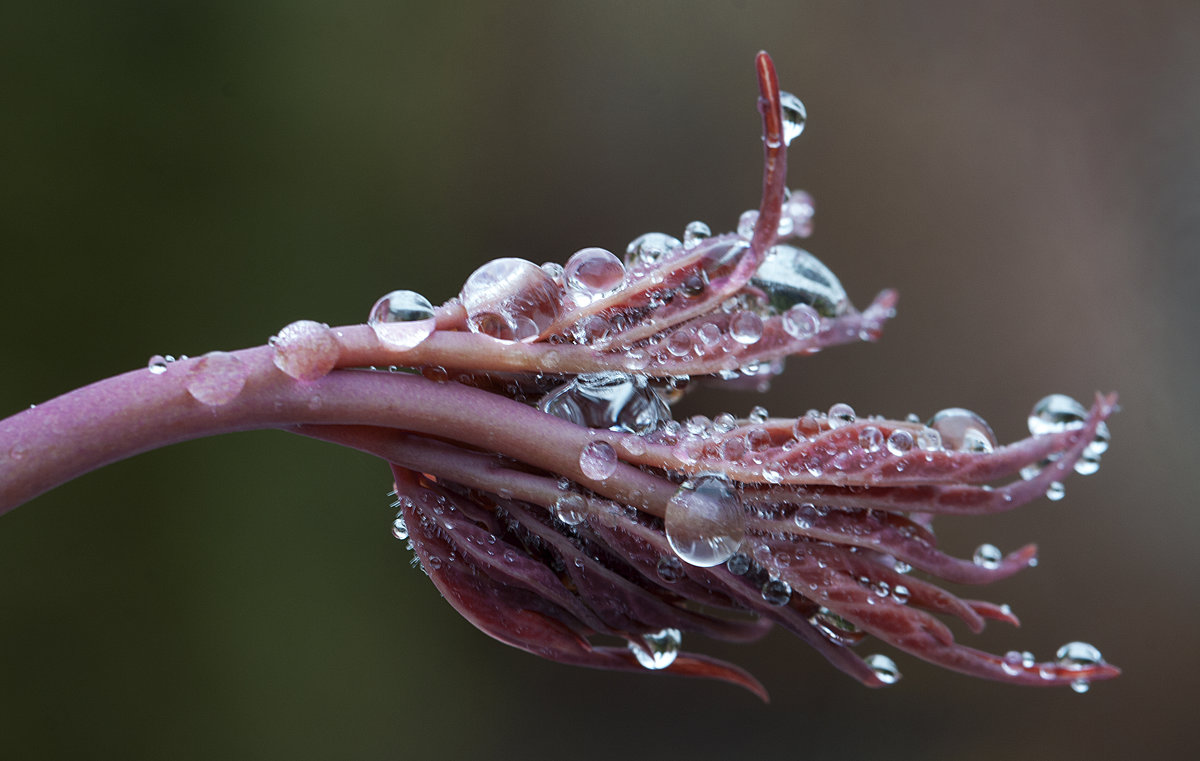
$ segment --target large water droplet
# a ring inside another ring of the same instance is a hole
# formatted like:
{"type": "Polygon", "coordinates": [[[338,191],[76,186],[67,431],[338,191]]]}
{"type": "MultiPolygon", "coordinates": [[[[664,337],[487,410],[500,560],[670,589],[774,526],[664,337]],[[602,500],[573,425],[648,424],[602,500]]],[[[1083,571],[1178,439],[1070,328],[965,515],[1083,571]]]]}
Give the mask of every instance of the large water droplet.
{"type": "Polygon", "coordinates": [[[614,371],[581,375],[550,393],[539,402],[539,408],[547,413],[586,427],[642,434],[655,430],[663,422],[670,419],[670,411],[666,404],[645,378],[614,371]]]}
{"type": "Polygon", "coordinates": [[[914,444],[914,438],[911,432],[907,429],[897,428],[888,436],[887,443],[887,450],[894,455],[902,455],[910,451],[914,444]]]}
{"type": "Polygon", "coordinates": [[[681,643],[681,631],[673,628],[666,628],[655,633],[643,635],[641,644],[630,640],[628,647],[643,667],[652,670],[660,670],[669,667],[676,659],[681,643]]]}
{"type": "Polygon", "coordinates": [[[828,415],[828,421],[830,428],[835,429],[850,425],[854,423],[856,419],[856,414],[853,408],[849,404],[843,403],[836,403],[829,408],[828,415]]]}
{"type": "Polygon", "coordinates": [[[313,321],[301,320],[285,326],[273,340],[274,353],[273,362],[276,367],[292,378],[303,381],[312,381],[327,375],[336,365],[340,351],[340,346],[332,330],[327,326],[313,321]]]}
{"type": "Polygon", "coordinates": [[[882,654],[873,654],[868,656],[864,659],[867,664],[872,670],[877,678],[885,685],[892,685],[898,682],[901,678],[901,674],[898,668],[892,659],[882,654]]]}
{"type": "Polygon", "coordinates": [[[768,251],[751,282],[767,294],[770,306],[778,313],[784,313],[797,304],[808,304],[821,315],[829,317],[836,316],[846,311],[849,303],[844,289],[837,277],[819,260],[808,251],[786,244],[778,244],[768,251]]]}
{"type": "Polygon", "coordinates": [[[201,357],[191,365],[186,383],[186,389],[193,398],[202,403],[211,406],[220,406],[232,401],[242,390],[249,375],[249,369],[236,355],[219,351],[215,351],[201,357]]]}
{"type": "Polygon", "coordinates": [[[583,305],[616,292],[622,284],[625,274],[625,269],[622,263],[615,255],[603,248],[591,247],[578,251],[569,258],[564,268],[563,279],[578,304],[583,305]]]}
{"type": "Polygon", "coordinates": [[[792,141],[802,133],[805,127],[807,116],[806,108],[798,97],[786,91],[780,91],[783,121],[783,137],[785,145],[790,145],[792,141]]]}
{"type": "Polygon", "coordinates": [[[685,228],[682,244],[685,249],[691,249],[712,235],[711,227],[702,221],[691,221],[685,228]]]}
{"type": "Polygon", "coordinates": [[[703,475],[680,487],[668,503],[664,519],[665,531],[669,544],[679,557],[686,562],[701,567],[711,567],[726,562],[740,547],[745,535],[745,518],[743,508],[731,484],[719,475],[703,475]]]}
{"type": "Polygon", "coordinates": [[[1080,641],[1072,641],[1061,646],[1056,653],[1059,666],[1073,670],[1081,670],[1105,663],[1101,652],[1091,644],[1080,641]]]}
{"type": "Polygon", "coordinates": [[[788,604],[791,598],[792,593],[792,589],[789,583],[781,579],[770,579],[763,584],[760,591],[762,599],[768,604],[776,606],[782,606],[788,604]]]}
{"type": "Polygon", "coordinates": [[[467,313],[467,323],[471,331],[507,341],[529,341],[534,339],[558,317],[562,309],[562,295],[557,284],[545,271],[531,262],[517,258],[500,258],[492,261],[477,269],[466,281],[459,296],[467,313]]]}
{"type": "Polygon", "coordinates": [[[595,480],[605,480],[615,472],[618,461],[615,450],[609,443],[602,441],[593,441],[584,446],[579,457],[579,465],[582,472],[587,478],[595,480]]]}
{"type": "Polygon", "coordinates": [[[988,453],[994,451],[998,440],[987,422],[979,415],[969,410],[961,408],[948,408],[940,411],[931,418],[928,425],[940,434],[943,446],[948,451],[975,453],[988,453]]]}
{"type": "Polygon", "coordinates": [[[730,320],[730,335],[738,342],[745,345],[752,345],[761,339],[763,332],[763,321],[758,315],[750,311],[739,311],[730,320]]]}
{"type": "Polygon", "coordinates": [[[376,302],[369,313],[368,322],[381,342],[391,347],[399,349],[410,349],[422,342],[432,333],[436,325],[432,304],[421,294],[407,290],[396,290],[385,295],[376,302]]]}
{"type": "Polygon", "coordinates": [[[569,493],[560,496],[555,502],[552,509],[555,516],[564,523],[572,526],[577,525],[585,519],[587,511],[587,500],[583,495],[576,493],[569,493]]]}
{"type": "Polygon", "coordinates": [[[683,244],[678,239],[665,233],[653,232],[641,235],[628,244],[625,256],[625,263],[628,268],[640,264],[654,264],[683,244]]]}
{"type": "Polygon", "coordinates": [[[1051,394],[1038,401],[1031,412],[1027,422],[1031,435],[1040,435],[1060,432],[1082,427],[1087,417],[1087,410],[1083,405],[1071,397],[1061,394],[1051,394]]]}

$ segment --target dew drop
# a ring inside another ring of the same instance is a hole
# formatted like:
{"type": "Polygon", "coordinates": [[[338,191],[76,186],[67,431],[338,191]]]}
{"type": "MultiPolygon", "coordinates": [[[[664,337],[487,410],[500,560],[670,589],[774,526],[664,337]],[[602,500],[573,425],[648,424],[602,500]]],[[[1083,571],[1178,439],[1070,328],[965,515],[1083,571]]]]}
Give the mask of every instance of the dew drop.
{"type": "Polygon", "coordinates": [[[630,267],[637,265],[646,265],[655,263],[682,245],[679,239],[664,233],[652,232],[641,235],[628,244],[625,256],[625,266],[630,267]]]}
{"type": "Polygon", "coordinates": [[[531,262],[517,258],[501,258],[489,262],[478,269],[467,279],[459,296],[467,313],[467,324],[471,331],[507,341],[532,341],[559,316],[562,309],[562,294],[556,282],[539,267],[531,262]]]}
{"type": "Polygon", "coordinates": [[[409,539],[409,531],[405,521],[402,515],[397,515],[392,524],[391,532],[394,538],[401,540],[409,539]]]}
{"type": "Polygon", "coordinates": [[[725,563],[726,568],[732,575],[741,576],[749,572],[752,564],[751,558],[746,553],[736,552],[725,563]]]}
{"type": "Polygon", "coordinates": [[[920,449],[928,452],[935,451],[940,451],[942,447],[941,434],[937,431],[926,427],[918,431],[915,440],[917,445],[920,449]]]}
{"type": "Polygon", "coordinates": [[[1001,665],[1002,670],[1008,675],[1013,676],[1019,673],[1023,670],[1023,658],[1022,653],[1015,651],[1008,651],[1003,657],[1001,665]]]}
{"type": "Polygon", "coordinates": [[[792,593],[792,589],[789,583],[780,579],[770,579],[763,584],[760,591],[763,600],[770,605],[779,606],[787,605],[790,601],[792,593]]]}
{"type": "Polygon", "coordinates": [[[769,417],[769,411],[764,407],[755,405],[750,411],[747,418],[750,423],[757,424],[761,424],[767,421],[769,417]]]}
{"type": "Polygon", "coordinates": [[[796,304],[784,312],[782,318],[782,325],[786,333],[792,337],[801,340],[809,339],[817,333],[820,325],[820,316],[815,309],[807,304],[796,304]]]}
{"type": "Polygon", "coordinates": [[[368,316],[368,324],[381,342],[388,346],[399,349],[410,349],[422,342],[435,330],[436,323],[432,304],[421,294],[407,290],[396,290],[385,295],[374,304],[368,316]]]}
{"type": "Polygon", "coordinates": [[[1065,488],[1062,483],[1057,481],[1049,484],[1045,493],[1045,496],[1051,501],[1061,501],[1065,496],[1065,488]]]}
{"type": "Polygon", "coordinates": [[[740,547],[745,535],[745,519],[742,506],[730,483],[719,475],[702,475],[680,487],[668,503],[664,519],[665,531],[670,546],[683,561],[696,566],[711,567],[726,562],[740,547]]]}
{"type": "Polygon", "coordinates": [[[1082,694],[1088,692],[1090,688],[1090,682],[1086,679],[1081,677],[1072,681],[1070,684],[1071,689],[1078,694],[1082,694]]]}
{"type": "Polygon", "coordinates": [[[161,355],[153,355],[148,362],[148,369],[150,373],[157,375],[165,373],[167,369],[168,363],[166,359],[161,355]]]}
{"type": "Polygon", "coordinates": [[[752,238],[758,219],[760,213],[756,210],[749,210],[742,213],[739,219],[737,227],[737,233],[740,237],[748,240],[752,238]]]}
{"type": "Polygon", "coordinates": [[[997,445],[997,439],[991,428],[981,416],[969,410],[961,408],[948,408],[940,411],[931,418],[928,425],[940,435],[944,448],[948,451],[971,453],[992,453],[997,445]]]}
{"type": "Polygon", "coordinates": [[[680,329],[671,333],[666,342],[668,352],[675,357],[686,357],[693,353],[694,345],[694,341],[690,330],[680,329]]]}
{"type": "Polygon", "coordinates": [[[683,564],[677,557],[671,556],[665,556],[659,559],[657,566],[657,573],[660,579],[667,583],[675,583],[681,580],[685,574],[683,564]]]}
{"type": "Polygon", "coordinates": [[[1061,646],[1056,653],[1057,662],[1059,666],[1069,670],[1080,670],[1087,669],[1105,662],[1100,651],[1089,643],[1078,641],[1072,641],[1061,646]]]}
{"type": "Polygon", "coordinates": [[[884,685],[892,685],[898,682],[901,678],[901,674],[898,668],[892,659],[882,654],[873,654],[868,656],[864,659],[875,675],[884,685]]]}
{"type": "Polygon", "coordinates": [[[1060,432],[1082,427],[1086,421],[1087,411],[1083,405],[1071,397],[1061,394],[1051,394],[1038,401],[1028,417],[1028,429],[1033,436],[1060,432]]]}
{"type": "Polygon", "coordinates": [[[910,451],[914,444],[914,438],[911,432],[905,429],[898,428],[892,431],[887,440],[887,449],[894,455],[902,455],[910,451]]]}
{"type": "Polygon", "coordinates": [[[867,426],[860,431],[858,439],[860,447],[866,452],[871,453],[880,451],[883,447],[884,443],[884,439],[881,431],[876,426],[867,426]]]}
{"type": "Polygon", "coordinates": [[[828,414],[828,421],[831,429],[837,429],[854,423],[856,419],[856,415],[854,410],[849,404],[843,403],[837,403],[830,407],[828,414]]]}
{"type": "Polygon", "coordinates": [[[790,145],[793,140],[803,132],[807,117],[806,109],[803,103],[797,96],[785,91],[780,91],[783,122],[783,137],[785,145],[790,145]]]}
{"type": "Polygon", "coordinates": [[[579,465],[581,470],[586,477],[593,480],[605,480],[614,473],[618,462],[616,452],[610,444],[604,441],[593,441],[584,446],[579,457],[579,465]]]}
{"type": "Polygon", "coordinates": [[[704,222],[696,220],[687,224],[684,231],[682,243],[684,249],[689,249],[693,248],[706,239],[712,236],[712,232],[710,226],[704,222]]]}
{"type": "Polygon", "coordinates": [[[999,567],[1003,558],[1002,552],[994,545],[986,543],[976,548],[973,557],[973,561],[975,565],[989,570],[993,570],[999,567]]]}
{"type": "Polygon", "coordinates": [[[333,332],[328,326],[310,320],[300,320],[286,326],[275,336],[273,362],[278,369],[296,380],[313,381],[327,375],[336,365],[340,351],[338,342],[333,332]]]}
{"type": "Polygon", "coordinates": [[[651,432],[670,419],[670,410],[654,388],[649,385],[645,377],[612,371],[580,375],[543,397],[538,406],[542,411],[581,426],[640,434],[651,432]]]}
{"type": "Polygon", "coordinates": [[[194,399],[208,406],[221,406],[235,399],[241,392],[249,375],[249,370],[237,355],[219,351],[215,351],[201,357],[194,362],[189,369],[186,384],[187,391],[194,399]]]}
{"type": "Polygon", "coordinates": [[[758,315],[750,311],[740,311],[733,315],[730,321],[730,334],[737,342],[746,345],[752,345],[761,339],[763,332],[763,321],[758,315]]]}
{"type": "Polygon", "coordinates": [[[764,291],[767,295],[770,306],[778,313],[785,313],[798,303],[812,307],[821,316],[832,317],[844,313],[849,305],[846,293],[838,278],[816,257],[807,251],[787,244],[778,244],[769,250],[750,282],[764,291]]]}
{"type": "Polygon", "coordinates": [[[577,303],[586,304],[614,293],[621,287],[625,274],[625,269],[620,259],[606,249],[595,247],[582,249],[571,256],[566,263],[563,276],[566,286],[572,291],[577,303]]]}
{"type": "Polygon", "coordinates": [[[583,495],[576,493],[569,493],[560,496],[554,503],[552,510],[556,518],[565,524],[572,526],[578,525],[585,519],[587,511],[587,500],[583,495]]]}
{"type": "Polygon", "coordinates": [[[669,667],[675,660],[681,645],[681,631],[673,628],[666,628],[655,633],[643,635],[641,644],[631,640],[627,645],[642,667],[651,670],[660,670],[669,667]]]}

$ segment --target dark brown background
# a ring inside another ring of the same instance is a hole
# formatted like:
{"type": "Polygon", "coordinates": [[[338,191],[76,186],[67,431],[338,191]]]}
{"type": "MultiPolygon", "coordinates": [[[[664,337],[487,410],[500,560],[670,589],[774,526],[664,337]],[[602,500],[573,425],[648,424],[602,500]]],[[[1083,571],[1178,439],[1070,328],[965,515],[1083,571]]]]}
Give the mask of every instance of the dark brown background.
{"type": "MultiPolygon", "coordinates": [[[[0,754],[8,758],[911,758],[1176,758],[1195,752],[1195,697],[1200,685],[1197,598],[1197,252],[1200,236],[1200,6],[1194,3],[745,3],[482,3],[431,10],[432,3],[51,3],[0,12],[0,232],[2,236],[0,412],[7,413],[163,354],[255,345],[295,318],[357,323],[383,291],[407,287],[444,301],[479,263],[502,254],[561,261],[585,244],[619,249],[645,230],[677,231],[696,217],[723,231],[758,200],[760,152],[752,54],[772,51],[784,85],[807,102],[810,128],[794,146],[791,184],[813,192],[818,209],[811,249],[836,270],[860,306],[885,285],[901,289],[900,315],[879,345],[845,347],[792,364],[765,403],[781,416],[846,400],[861,411],[894,415],[965,405],[988,417],[1003,440],[1022,436],[1027,409],[1045,393],[1119,389],[1123,405],[1101,473],[1068,482],[1067,499],[988,519],[942,522],[938,536],[959,555],[988,540],[1007,550],[1034,539],[1042,548],[1041,567],[976,595],[1012,604],[1026,625],[966,638],[997,651],[1030,648],[1043,658],[1068,639],[1090,640],[1127,673],[1083,696],[978,682],[896,655],[905,680],[881,692],[861,688],[785,633],[748,647],[687,643],[748,665],[773,691],[769,707],[726,685],[561,668],[491,642],[456,616],[388,534],[387,469],[363,456],[270,432],[201,441],[142,456],[64,486],[0,520],[0,754]]],[[[745,413],[756,400],[743,394],[689,399],[688,411],[745,413]]]]}

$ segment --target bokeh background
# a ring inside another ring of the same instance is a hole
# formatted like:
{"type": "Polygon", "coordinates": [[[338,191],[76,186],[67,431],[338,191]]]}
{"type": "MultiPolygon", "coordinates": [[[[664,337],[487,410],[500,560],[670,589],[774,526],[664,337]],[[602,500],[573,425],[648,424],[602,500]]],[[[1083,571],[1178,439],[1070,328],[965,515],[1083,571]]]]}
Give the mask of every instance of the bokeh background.
{"type": "MultiPolygon", "coordinates": [[[[0,319],[0,412],[5,414],[163,355],[258,345],[288,321],[360,322],[378,295],[402,287],[444,301],[476,266],[497,255],[561,261],[585,244],[618,249],[650,229],[677,233],[693,218],[725,231],[758,200],[760,147],[752,55],[772,51],[784,86],[807,102],[810,126],[793,146],[791,183],[817,198],[816,232],[808,246],[837,272],[860,306],[883,286],[901,289],[901,310],[880,344],[842,347],[792,364],[763,403],[780,416],[847,401],[861,412],[899,416],[964,405],[987,417],[1003,440],[1023,436],[1027,409],[1044,394],[1119,389],[1124,411],[1110,423],[1115,440],[1098,475],[1069,481],[1066,499],[991,518],[940,522],[943,546],[967,556],[977,544],[1040,542],[1041,566],[976,595],[1012,604],[1025,626],[960,636],[993,650],[1030,649],[1043,658],[1068,639],[1090,640],[1126,674],[1083,695],[978,682],[893,653],[906,678],[891,690],[865,690],[783,632],[753,646],[687,645],[744,663],[772,690],[770,706],[724,684],[573,669],[546,663],[488,640],[452,612],[389,533],[387,468],[362,455],[268,431],[194,442],[119,463],[47,494],[0,520],[0,756],[7,758],[773,758],[1178,758],[1196,753],[1195,696],[1200,688],[1197,346],[1200,225],[1200,6],[1193,2],[619,2],[106,2],[8,4],[0,13],[0,319]]],[[[684,412],[746,412],[759,398],[723,392],[688,399],[684,412]]]]}

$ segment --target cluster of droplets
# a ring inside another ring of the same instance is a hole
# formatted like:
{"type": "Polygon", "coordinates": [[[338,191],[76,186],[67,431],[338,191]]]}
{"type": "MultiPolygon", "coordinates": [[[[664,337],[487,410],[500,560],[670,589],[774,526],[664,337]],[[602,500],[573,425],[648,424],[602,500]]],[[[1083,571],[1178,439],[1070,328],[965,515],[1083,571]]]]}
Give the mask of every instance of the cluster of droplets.
{"type": "MultiPolygon", "coordinates": [[[[1086,423],[1088,411],[1081,403],[1071,397],[1061,394],[1051,394],[1038,401],[1034,406],[1027,421],[1029,431],[1033,436],[1061,433],[1082,428],[1086,423]]],[[[1106,423],[1102,422],[1097,425],[1095,436],[1086,446],[1074,465],[1074,471],[1081,475],[1091,475],[1098,471],[1102,454],[1107,451],[1111,436],[1106,423]]],[[[1056,454],[1039,463],[1022,468],[1020,474],[1023,479],[1029,480],[1038,476],[1044,468],[1049,466],[1058,458],[1056,454]]],[[[1053,501],[1061,500],[1066,493],[1062,481],[1053,481],[1047,489],[1046,496],[1053,501]]]]}
{"type": "MultiPolygon", "coordinates": [[[[1080,641],[1072,641],[1061,646],[1056,652],[1055,661],[1039,664],[1034,654],[1028,651],[1009,651],[1002,658],[1001,667],[1006,674],[1014,676],[1023,672],[1036,671],[1041,678],[1048,680],[1058,678],[1062,672],[1080,672],[1106,663],[1100,651],[1091,644],[1080,641]]],[[[1086,693],[1090,688],[1090,681],[1082,675],[1070,681],[1070,688],[1077,693],[1086,693]]]]}

